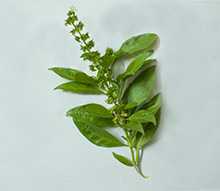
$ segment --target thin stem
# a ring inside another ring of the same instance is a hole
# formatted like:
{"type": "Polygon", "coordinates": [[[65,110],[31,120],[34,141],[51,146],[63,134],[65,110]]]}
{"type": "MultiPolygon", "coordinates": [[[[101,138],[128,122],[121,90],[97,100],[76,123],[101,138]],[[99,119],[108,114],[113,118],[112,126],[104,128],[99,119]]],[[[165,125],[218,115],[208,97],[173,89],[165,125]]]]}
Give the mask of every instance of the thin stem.
{"type": "Polygon", "coordinates": [[[130,137],[127,131],[125,130],[124,129],[126,137],[130,151],[132,159],[132,161],[134,164],[135,167],[136,165],[136,160],[135,162],[134,152],[131,144],[130,137]]]}
{"type": "Polygon", "coordinates": [[[140,147],[137,147],[136,150],[136,155],[137,167],[140,175],[145,178],[150,178],[146,176],[142,173],[142,171],[140,165],[140,156],[139,158],[140,147]]]}
{"type": "MultiPolygon", "coordinates": [[[[138,174],[139,174],[144,178],[149,178],[144,175],[139,167],[137,158],[137,156],[135,161],[135,156],[133,148],[131,144],[130,137],[127,131],[125,130],[124,130],[128,144],[130,150],[132,161],[134,165],[134,167],[138,174]]],[[[136,157],[137,155],[137,149],[136,151],[136,157]]],[[[139,157],[139,152],[138,154],[138,159],[139,157]]]]}
{"type": "Polygon", "coordinates": [[[129,148],[131,153],[132,161],[133,162],[136,167],[137,165],[137,160],[136,162],[133,149],[130,145],[129,143],[129,148]]]}
{"type": "Polygon", "coordinates": [[[140,149],[136,148],[136,160],[138,166],[139,164],[139,150],[140,149]]]}

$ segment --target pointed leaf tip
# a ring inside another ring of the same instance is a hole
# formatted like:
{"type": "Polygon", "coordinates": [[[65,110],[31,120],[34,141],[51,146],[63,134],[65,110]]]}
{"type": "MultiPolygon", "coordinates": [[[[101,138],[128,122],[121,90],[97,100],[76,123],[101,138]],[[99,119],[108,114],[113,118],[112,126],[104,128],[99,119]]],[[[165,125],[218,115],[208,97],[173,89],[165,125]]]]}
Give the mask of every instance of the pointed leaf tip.
{"type": "Polygon", "coordinates": [[[120,155],[114,152],[112,152],[113,155],[115,159],[116,159],[121,163],[125,165],[130,167],[134,166],[134,165],[131,160],[126,157],[122,155],[120,155]]]}

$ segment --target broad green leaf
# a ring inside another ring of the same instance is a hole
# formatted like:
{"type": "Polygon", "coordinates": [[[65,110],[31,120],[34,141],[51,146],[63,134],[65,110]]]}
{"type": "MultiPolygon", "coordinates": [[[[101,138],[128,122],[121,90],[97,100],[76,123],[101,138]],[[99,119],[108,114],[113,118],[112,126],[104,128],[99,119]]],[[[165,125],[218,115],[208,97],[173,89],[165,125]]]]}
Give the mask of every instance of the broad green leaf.
{"type": "Polygon", "coordinates": [[[95,126],[103,128],[106,127],[113,127],[114,125],[113,121],[112,120],[113,117],[110,111],[104,107],[98,104],[92,103],[93,104],[88,104],[76,107],[72,109],[67,112],[67,116],[75,117],[79,118],[79,120],[89,124],[95,125],[95,126]]]}
{"type": "Polygon", "coordinates": [[[115,159],[116,159],[123,164],[130,167],[134,166],[131,160],[126,157],[122,155],[120,155],[116,153],[112,152],[114,153],[112,153],[115,159]]]}
{"type": "Polygon", "coordinates": [[[88,84],[95,85],[97,84],[97,82],[93,77],[89,76],[85,73],[75,69],[68,68],[56,67],[52,67],[54,68],[50,68],[48,69],[54,72],[60,76],[61,77],[65,79],[70,80],[76,82],[88,84]]]}
{"type": "Polygon", "coordinates": [[[99,104],[93,103],[89,103],[91,104],[87,104],[85,105],[79,106],[68,111],[67,114],[70,115],[76,110],[84,112],[89,113],[93,116],[105,118],[112,118],[112,115],[110,111],[103,106],[99,104]]]}
{"type": "Polygon", "coordinates": [[[76,93],[85,94],[102,94],[102,92],[97,86],[93,85],[85,84],[77,82],[72,81],[72,82],[65,83],[60,85],[55,88],[55,89],[59,89],[64,91],[76,93]]]}
{"type": "MultiPolygon", "coordinates": [[[[132,76],[128,77],[123,80],[119,80],[120,85],[119,94],[119,98],[120,100],[124,100],[125,97],[124,96],[125,92],[129,89],[128,88],[138,76],[148,68],[150,67],[148,66],[144,67],[144,66],[132,76]]],[[[138,103],[134,103],[137,105],[138,105],[138,103]]]]}
{"type": "Polygon", "coordinates": [[[144,134],[144,130],[142,126],[141,122],[132,120],[130,121],[128,121],[124,126],[125,129],[128,129],[136,132],[140,132],[140,133],[144,134]]]}
{"type": "Polygon", "coordinates": [[[132,102],[137,103],[137,105],[147,101],[151,95],[155,87],[156,78],[155,71],[155,66],[151,66],[141,73],[131,84],[128,88],[125,93],[125,98],[128,102],[132,102]]]}
{"type": "Polygon", "coordinates": [[[144,146],[151,141],[157,129],[157,128],[152,125],[148,127],[145,131],[144,135],[141,136],[137,144],[137,147],[140,148],[144,146]]]}
{"type": "Polygon", "coordinates": [[[129,66],[127,68],[125,72],[118,77],[119,81],[120,79],[124,79],[130,76],[132,76],[136,74],[143,66],[151,64],[156,61],[154,60],[156,59],[152,59],[146,60],[152,53],[153,52],[149,52],[142,54],[137,57],[137,58],[133,60],[129,66]]]}
{"type": "Polygon", "coordinates": [[[68,112],[67,113],[68,116],[71,116],[75,124],[81,133],[91,142],[99,146],[108,147],[112,147],[125,146],[122,142],[107,131],[103,128],[109,126],[111,122],[110,114],[108,112],[105,108],[99,105],[95,104],[89,104],[81,106],[72,109],[68,112]],[[104,116],[105,117],[103,117],[99,115],[103,110],[104,116]]]}
{"type": "Polygon", "coordinates": [[[136,112],[127,119],[130,121],[136,121],[140,123],[148,123],[150,122],[154,124],[155,126],[156,124],[156,120],[154,114],[150,113],[145,110],[140,110],[136,112]]]}
{"type": "Polygon", "coordinates": [[[89,141],[98,146],[105,147],[115,147],[126,146],[122,142],[107,131],[105,129],[101,128],[98,127],[92,124],[90,124],[83,120],[77,115],[72,117],[75,124],[79,130],[89,141]]]}
{"type": "Polygon", "coordinates": [[[126,56],[132,56],[132,55],[142,51],[149,51],[154,49],[159,38],[156,34],[152,33],[145,33],[147,34],[143,34],[129,38],[128,40],[124,42],[120,48],[116,53],[116,57],[119,58],[126,56]]]}
{"type": "Polygon", "coordinates": [[[151,99],[148,103],[144,104],[142,108],[145,109],[146,109],[147,112],[151,113],[156,114],[159,109],[160,109],[161,105],[161,96],[162,95],[158,94],[156,95],[152,98],[151,99]]]}

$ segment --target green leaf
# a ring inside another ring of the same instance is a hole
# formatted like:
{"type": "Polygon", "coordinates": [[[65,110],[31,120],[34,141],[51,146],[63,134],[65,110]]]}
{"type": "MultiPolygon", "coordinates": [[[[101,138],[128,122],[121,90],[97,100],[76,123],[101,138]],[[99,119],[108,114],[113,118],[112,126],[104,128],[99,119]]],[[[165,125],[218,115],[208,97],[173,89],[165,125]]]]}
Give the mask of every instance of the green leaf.
{"type": "Polygon", "coordinates": [[[127,121],[129,122],[125,124],[124,127],[126,129],[127,129],[131,130],[135,132],[139,132],[143,134],[144,134],[144,130],[142,126],[141,122],[133,120],[131,121],[127,121]]]}
{"type": "Polygon", "coordinates": [[[98,87],[94,85],[90,85],[77,82],[72,81],[72,82],[65,83],[60,85],[55,88],[55,89],[59,89],[64,91],[76,93],[85,94],[102,94],[102,92],[98,87]]]}
{"type": "Polygon", "coordinates": [[[118,79],[124,79],[130,76],[132,76],[136,74],[142,67],[153,63],[154,61],[155,63],[155,59],[152,59],[146,60],[152,53],[152,51],[145,53],[140,55],[135,58],[127,68],[125,72],[118,77],[118,79]]]}
{"type": "Polygon", "coordinates": [[[67,112],[67,116],[75,117],[76,115],[82,121],[89,124],[95,125],[95,126],[103,128],[108,127],[112,127],[115,125],[112,120],[113,118],[113,117],[110,111],[104,107],[98,104],[92,103],[93,104],[88,104],[76,107],[72,109],[67,112]]]}
{"type": "Polygon", "coordinates": [[[144,71],[131,83],[130,87],[126,90],[125,94],[125,98],[128,102],[132,102],[137,103],[137,105],[147,101],[151,95],[155,87],[156,78],[155,71],[155,66],[151,66],[144,71]]]}
{"type": "Polygon", "coordinates": [[[112,118],[112,115],[110,111],[103,106],[95,103],[89,103],[91,104],[87,104],[85,105],[79,106],[68,111],[67,114],[71,116],[72,113],[76,110],[83,112],[89,113],[90,115],[98,117],[107,118],[112,118]]]}
{"type": "Polygon", "coordinates": [[[60,76],[61,77],[65,79],[70,80],[76,82],[88,84],[95,85],[97,84],[97,82],[93,77],[89,76],[85,73],[75,69],[68,68],[56,67],[52,67],[54,68],[50,68],[48,69],[54,72],[60,76]]]}
{"type": "Polygon", "coordinates": [[[130,102],[130,103],[125,104],[124,109],[127,110],[135,108],[137,105],[138,104],[134,103],[130,102]]]}
{"type": "Polygon", "coordinates": [[[159,109],[160,109],[161,105],[161,94],[159,94],[155,95],[153,98],[152,97],[150,101],[145,104],[144,104],[142,108],[145,109],[146,109],[147,112],[151,113],[156,114],[159,109]]]}
{"type": "Polygon", "coordinates": [[[155,126],[156,124],[156,120],[154,114],[150,113],[145,110],[140,110],[136,112],[127,119],[130,121],[136,121],[140,123],[148,123],[150,122],[154,124],[155,126]]]}
{"type": "Polygon", "coordinates": [[[128,40],[124,42],[120,48],[116,53],[116,57],[119,58],[126,56],[132,56],[132,55],[142,51],[149,51],[154,49],[159,38],[156,34],[152,33],[145,33],[147,34],[143,34],[129,38],[128,40]]]}
{"type": "Polygon", "coordinates": [[[152,125],[146,129],[144,135],[141,136],[137,144],[137,147],[140,148],[144,146],[151,141],[157,129],[157,128],[152,125]]]}
{"type": "Polygon", "coordinates": [[[114,153],[112,153],[115,159],[116,159],[123,164],[130,167],[134,166],[131,160],[126,157],[122,155],[120,155],[116,153],[112,152],[114,153]]]}
{"type": "MultiPolygon", "coordinates": [[[[125,102],[128,100],[125,100],[125,94],[128,89],[128,88],[133,82],[142,72],[146,70],[146,68],[144,67],[142,68],[134,75],[127,78],[123,80],[119,80],[120,85],[119,92],[119,100],[122,100],[123,102],[126,101],[125,102]]],[[[138,105],[139,104],[134,102],[134,104],[138,105]]]]}
{"type": "Polygon", "coordinates": [[[86,121],[82,121],[78,115],[73,117],[73,120],[75,124],[81,133],[92,143],[98,146],[105,147],[115,147],[126,146],[122,142],[107,131],[105,129],[101,128],[98,127],[92,124],[88,124],[86,121]]]}
{"type": "Polygon", "coordinates": [[[107,127],[110,125],[112,118],[108,112],[109,111],[100,105],[96,104],[88,104],[86,105],[85,105],[74,108],[67,112],[67,115],[72,117],[73,120],[76,126],[83,135],[91,142],[96,145],[104,147],[114,147],[125,146],[122,142],[107,131],[102,127],[107,127]],[[103,118],[100,114],[100,112],[103,112],[103,118]]]}

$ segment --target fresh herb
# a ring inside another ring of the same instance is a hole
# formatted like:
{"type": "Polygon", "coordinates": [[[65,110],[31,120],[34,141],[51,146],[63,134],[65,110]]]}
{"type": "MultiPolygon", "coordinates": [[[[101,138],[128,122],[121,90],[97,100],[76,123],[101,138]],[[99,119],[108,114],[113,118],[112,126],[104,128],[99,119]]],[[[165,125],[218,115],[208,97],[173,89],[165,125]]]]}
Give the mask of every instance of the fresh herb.
{"type": "Polygon", "coordinates": [[[90,70],[94,73],[94,77],[76,69],[55,67],[50,69],[58,75],[69,81],[54,88],[74,93],[85,94],[102,94],[106,95],[106,103],[111,104],[110,108],[108,109],[101,105],[94,103],[79,106],[72,109],[67,112],[67,116],[71,117],[79,131],[91,142],[96,145],[104,147],[119,147],[123,146],[129,148],[131,155],[131,159],[113,152],[113,157],[123,164],[130,167],[134,167],[139,174],[144,177],[140,167],[140,163],[141,159],[140,154],[144,148],[152,139],[158,127],[159,123],[161,103],[161,98],[160,94],[154,95],[155,91],[156,71],[156,60],[151,57],[159,38],[155,33],[147,33],[135,36],[130,38],[122,44],[120,48],[116,51],[111,48],[107,48],[103,54],[96,50],[94,41],[87,32],[84,32],[84,24],[78,18],[74,10],[69,9],[65,25],[71,28],[70,32],[74,38],[79,44],[82,51],[81,58],[85,61],[90,61],[90,70]],[[113,68],[120,67],[122,59],[130,59],[131,61],[127,68],[122,73],[115,77],[113,68]],[[125,135],[120,139],[112,135],[107,129],[108,127],[121,128],[125,135]]]}

